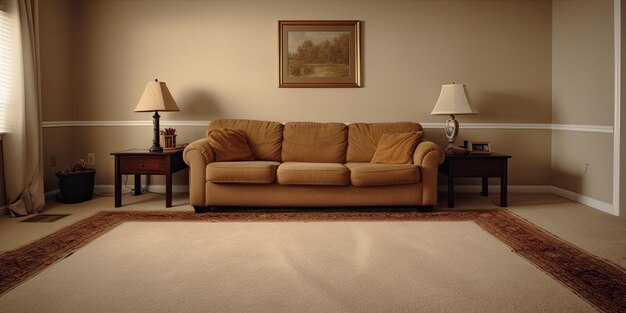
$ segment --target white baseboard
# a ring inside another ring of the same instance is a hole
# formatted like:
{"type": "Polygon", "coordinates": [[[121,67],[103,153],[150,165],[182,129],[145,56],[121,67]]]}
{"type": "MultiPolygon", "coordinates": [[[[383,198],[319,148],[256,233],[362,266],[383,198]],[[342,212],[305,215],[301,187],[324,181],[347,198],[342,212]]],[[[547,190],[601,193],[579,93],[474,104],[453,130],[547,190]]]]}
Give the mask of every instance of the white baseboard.
{"type": "Polygon", "coordinates": [[[571,200],[599,210],[612,215],[619,216],[619,212],[617,212],[612,204],[583,195],[564,189],[555,186],[551,186],[551,193],[558,195],[571,200]]]}
{"type": "MultiPolygon", "coordinates": [[[[619,216],[612,204],[551,185],[510,185],[507,190],[511,193],[549,193],[561,196],[568,199],[599,210],[612,215],[619,216]]],[[[481,185],[455,185],[455,192],[468,193],[479,193],[481,190],[481,185]]],[[[94,192],[102,194],[114,194],[114,185],[95,185],[94,192]]],[[[158,193],[165,193],[165,185],[151,185],[147,186],[142,186],[148,191],[158,193]]],[[[189,185],[172,185],[172,191],[178,193],[189,192],[189,185]]],[[[0,206],[0,216],[9,214],[7,206],[0,206]]],[[[501,185],[489,185],[490,190],[499,192],[501,185]]],[[[57,189],[44,193],[47,198],[55,194],[60,190],[57,189]]],[[[443,193],[447,192],[447,185],[439,185],[438,190],[443,193]]],[[[128,192],[123,189],[122,192],[128,192]]]]}
{"type": "MultiPolygon", "coordinates": [[[[95,185],[93,190],[97,193],[104,194],[114,194],[114,185],[95,185]]],[[[165,185],[141,185],[144,189],[150,192],[161,193],[165,193],[165,185]]],[[[172,191],[176,193],[189,192],[189,185],[172,185],[172,191]]],[[[130,191],[130,190],[122,186],[122,193],[130,191]]],[[[129,184],[128,187],[134,188],[134,184],[129,184]]]]}
{"type": "MultiPolygon", "coordinates": [[[[508,185],[508,192],[513,193],[552,193],[552,186],[546,185],[508,185]]],[[[455,192],[468,193],[479,193],[481,190],[481,185],[455,185],[454,189],[455,192]]],[[[489,185],[489,190],[500,192],[500,185],[489,185]]],[[[447,185],[438,185],[438,191],[445,193],[447,192],[447,185]]]]}
{"type": "Polygon", "coordinates": [[[55,195],[59,192],[59,189],[58,188],[47,192],[45,192],[45,198],[47,198],[51,197],[55,195]]]}
{"type": "MultiPolygon", "coordinates": [[[[573,131],[592,132],[613,133],[615,128],[611,125],[591,125],[569,124],[521,123],[463,123],[463,129],[494,129],[501,130],[506,129],[511,130],[550,130],[573,131]]],[[[145,127],[153,125],[151,120],[119,120],[105,121],[98,120],[94,121],[42,121],[41,128],[72,127],[101,127],[140,126],[145,127]]],[[[161,121],[161,126],[184,127],[199,127],[206,128],[211,121],[192,121],[170,120],[161,121]]],[[[420,122],[421,126],[426,129],[439,129],[443,127],[443,123],[420,122]]],[[[288,121],[282,121],[283,124],[288,121]]],[[[349,122],[344,123],[349,124],[349,122]]]]}
{"type": "MultiPolygon", "coordinates": [[[[551,193],[582,204],[596,209],[612,215],[619,216],[619,214],[614,208],[612,204],[603,201],[554,186],[550,185],[510,185],[507,190],[511,193],[551,193]]],[[[481,185],[455,185],[455,192],[468,193],[479,193],[481,190],[481,185]]],[[[500,185],[489,185],[489,189],[493,191],[499,192],[500,188],[500,185]]],[[[438,191],[443,193],[447,192],[447,185],[439,185],[438,191]]]]}

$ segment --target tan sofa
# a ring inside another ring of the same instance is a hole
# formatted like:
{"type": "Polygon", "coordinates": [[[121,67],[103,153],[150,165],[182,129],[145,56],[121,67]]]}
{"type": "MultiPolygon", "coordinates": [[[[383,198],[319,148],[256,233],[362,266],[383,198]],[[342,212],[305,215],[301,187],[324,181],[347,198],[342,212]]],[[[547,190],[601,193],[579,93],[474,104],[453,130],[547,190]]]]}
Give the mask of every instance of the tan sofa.
{"type": "Polygon", "coordinates": [[[444,159],[444,152],[438,145],[424,140],[419,143],[413,154],[412,164],[384,164],[370,163],[380,138],[385,133],[397,133],[419,131],[423,128],[417,123],[410,122],[388,123],[354,123],[350,124],[330,123],[294,122],[283,124],[277,122],[230,119],[219,119],[210,123],[206,133],[217,127],[244,130],[255,161],[215,162],[215,156],[207,139],[196,140],[184,149],[184,160],[190,167],[190,203],[199,213],[213,207],[236,206],[250,206],[289,207],[296,206],[319,207],[352,206],[414,206],[424,209],[431,209],[437,203],[437,176],[438,166],[444,159]]]}

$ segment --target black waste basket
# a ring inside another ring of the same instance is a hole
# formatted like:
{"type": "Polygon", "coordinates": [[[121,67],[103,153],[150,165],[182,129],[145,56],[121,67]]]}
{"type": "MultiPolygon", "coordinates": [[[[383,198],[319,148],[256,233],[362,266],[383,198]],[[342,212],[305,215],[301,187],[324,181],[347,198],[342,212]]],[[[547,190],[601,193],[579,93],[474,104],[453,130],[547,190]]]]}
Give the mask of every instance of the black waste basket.
{"type": "Polygon", "coordinates": [[[57,172],[56,175],[59,179],[59,187],[60,191],[56,196],[57,201],[64,203],[78,203],[90,200],[93,196],[95,176],[96,171],[93,169],[84,169],[84,170],[73,172],[57,172]]]}

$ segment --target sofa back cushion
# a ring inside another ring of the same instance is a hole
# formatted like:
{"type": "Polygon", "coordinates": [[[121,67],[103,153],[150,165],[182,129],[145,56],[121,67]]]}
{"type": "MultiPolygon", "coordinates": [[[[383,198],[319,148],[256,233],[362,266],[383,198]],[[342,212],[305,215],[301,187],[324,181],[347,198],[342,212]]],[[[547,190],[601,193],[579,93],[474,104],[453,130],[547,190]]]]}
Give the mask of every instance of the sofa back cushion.
{"type": "Polygon", "coordinates": [[[218,119],[211,122],[207,130],[207,138],[209,132],[214,129],[220,128],[237,129],[245,132],[249,146],[253,154],[254,160],[275,161],[281,161],[281,149],[283,138],[283,125],[277,122],[237,119],[218,119]]]}
{"type": "Polygon", "coordinates": [[[330,163],[344,163],[346,159],[347,133],[347,125],[340,123],[325,123],[303,122],[292,122],[284,124],[284,128],[282,150],[282,162],[307,162],[330,163]]]}
{"type": "Polygon", "coordinates": [[[370,162],[374,163],[391,164],[410,164],[413,160],[413,155],[416,147],[425,134],[422,130],[417,132],[403,133],[387,133],[382,135],[375,152],[370,162]]]}
{"type": "Polygon", "coordinates": [[[379,141],[383,134],[388,133],[407,133],[409,132],[424,131],[419,123],[411,122],[392,122],[390,123],[354,123],[348,125],[348,135],[347,162],[369,162],[374,155],[379,141]]]}
{"type": "Polygon", "coordinates": [[[231,129],[217,128],[207,132],[208,140],[215,157],[215,161],[219,162],[226,161],[251,161],[255,159],[249,146],[245,132],[237,129],[231,129]]]}

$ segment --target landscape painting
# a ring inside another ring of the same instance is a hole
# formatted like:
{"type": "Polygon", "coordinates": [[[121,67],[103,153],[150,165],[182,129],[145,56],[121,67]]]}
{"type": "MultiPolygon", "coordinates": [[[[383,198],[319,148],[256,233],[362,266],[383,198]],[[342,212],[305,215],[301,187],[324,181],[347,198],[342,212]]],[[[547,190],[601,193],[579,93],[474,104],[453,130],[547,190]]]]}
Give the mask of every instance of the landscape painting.
{"type": "Polygon", "coordinates": [[[280,80],[279,87],[360,87],[360,21],[279,21],[280,58],[280,80]]]}
{"type": "Polygon", "coordinates": [[[349,77],[349,32],[289,32],[288,37],[289,42],[288,65],[288,76],[314,77],[349,77]]]}

